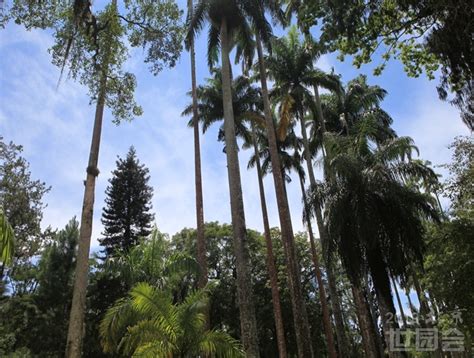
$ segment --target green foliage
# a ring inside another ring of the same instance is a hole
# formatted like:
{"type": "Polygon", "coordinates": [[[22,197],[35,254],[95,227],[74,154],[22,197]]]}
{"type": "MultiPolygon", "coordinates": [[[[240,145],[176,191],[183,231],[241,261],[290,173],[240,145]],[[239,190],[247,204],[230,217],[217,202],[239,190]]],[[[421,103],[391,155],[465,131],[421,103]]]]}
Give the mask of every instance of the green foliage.
{"type": "Polygon", "coordinates": [[[5,265],[10,264],[12,260],[14,249],[14,244],[15,240],[14,236],[14,232],[5,215],[0,208],[0,262],[5,265]]]}
{"type": "Polygon", "coordinates": [[[154,216],[149,212],[152,208],[151,200],[153,193],[153,189],[148,183],[150,178],[148,169],[137,158],[135,149],[132,146],[129,150],[125,159],[118,158],[116,164],[116,168],[112,173],[112,177],[109,181],[109,185],[106,190],[106,197],[105,201],[106,205],[103,210],[102,217],[102,223],[104,226],[103,238],[99,239],[100,244],[102,245],[107,256],[116,255],[122,252],[128,252],[133,246],[137,245],[140,239],[148,236],[151,232],[152,223],[154,216]]]}
{"type": "Polygon", "coordinates": [[[179,356],[196,356],[201,354],[218,357],[243,357],[243,353],[237,341],[223,331],[205,330],[205,308],[207,304],[207,290],[197,290],[186,296],[182,302],[173,303],[173,299],[168,291],[161,291],[145,283],[138,283],[130,292],[128,298],[117,301],[115,305],[108,310],[101,324],[100,329],[104,350],[111,352],[121,352],[128,356],[160,357],[179,356]]]}
{"type": "Polygon", "coordinates": [[[106,106],[112,109],[115,124],[142,115],[142,110],[133,97],[136,86],[136,77],[131,73],[123,71],[123,66],[129,55],[128,46],[145,48],[147,53],[145,61],[150,64],[153,73],[157,74],[165,67],[174,67],[182,49],[183,28],[181,20],[182,13],[173,0],[152,1],[148,0],[125,1],[124,13],[120,13],[115,0],[96,13],[92,12],[89,2],[77,0],[72,2],[51,0],[45,1],[29,1],[14,0],[10,7],[3,10],[0,19],[0,26],[12,19],[28,29],[37,28],[49,28],[53,30],[55,43],[50,50],[53,63],[63,70],[67,69],[68,76],[88,87],[91,102],[97,101],[104,94],[106,106]]]}
{"type": "Polygon", "coordinates": [[[2,356],[27,356],[28,351],[33,356],[43,357],[62,356],[65,349],[68,313],[72,297],[72,287],[75,262],[76,247],[79,237],[78,222],[73,218],[64,229],[53,235],[51,240],[44,250],[37,264],[30,264],[33,279],[30,290],[16,289],[13,296],[7,297],[0,297],[0,352],[2,356]]]}
{"type": "MultiPolygon", "coordinates": [[[[42,200],[44,195],[50,190],[43,181],[32,179],[29,164],[21,155],[23,148],[11,142],[6,144],[0,136],[0,206],[6,219],[13,230],[15,234],[15,243],[13,255],[13,265],[20,261],[25,262],[39,252],[44,242],[41,231],[40,224],[42,217],[42,211],[44,207],[42,200]]],[[[1,246],[9,250],[9,246],[1,246]]],[[[4,226],[7,221],[3,221],[4,226]]]]}
{"type": "Polygon", "coordinates": [[[426,235],[427,245],[427,252],[424,262],[424,269],[423,282],[426,289],[436,300],[440,305],[442,313],[448,317],[457,310],[461,311],[462,322],[457,322],[470,337],[474,337],[474,297],[470,293],[474,284],[473,274],[474,270],[474,217],[470,219],[464,219],[456,218],[449,222],[444,222],[436,226],[430,226],[426,235]]]}
{"type": "Polygon", "coordinates": [[[417,77],[424,72],[430,78],[434,78],[437,70],[441,67],[441,80],[438,89],[441,98],[446,99],[449,90],[456,94],[452,102],[461,109],[464,122],[472,129],[474,125],[474,117],[472,105],[472,77],[474,73],[472,43],[473,24],[471,20],[471,2],[466,0],[453,1],[447,0],[420,1],[414,0],[394,0],[368,1],[358,0],[349,2],[328,0],[319,2],[309,1],[291,1],[287,11],[297,13],[299,25],[307,35],[313,25],[320,25],[321,33],[320,40],[322,48],[327,51],[340,51],[340,60],[346,55],[352,56],[354,65],[358,68],[363,64],[370,63],[380,53],[381,61],[374,70],[374,74],[379,75],[391,58],[401,60],[409,76],[417,77]]]}
{"type": "Polygon", "coordinates": [[[445,184],[444,192],[450,200],[452,204],[452,214],[457,217],[464,218],[469,220],[473,218],[474,196],[474,141],[472,137],[457,137],[450,148],[454,150],[451,163],[443,166],[450,171],[450,176],[445,184]]]}
{"type": "MultiPolygon", "coordinates": [[[[208,251],[209,280],[215,283],[211,292],[210,301],[210,326],[223,328],[235,338],[240,338],[240,322],[237,304],[235,259],[232,245],[232,229],[231,225],[212,222],[205,224],[205,234],[208,251]]],[[[276,335],[272,308],[270,303],[272,298],[270,285],[266,265],[266,250],[263,236],[256,231],[248,230],[248,239],[253,289],[255,296],[256,313],[258,323],[259,345],[262,356],[276,356],[278,352],[276,344],[276,335]]],[[[302,271],[302,284],[304,292],[304,297],[308,312],[314,346],[320,352],[324,351],[324,340],[321,323],[321,312],[316,292],[314,272],[311,268],[311,259],[309,253],[309,245],[306,235],[298,233],[295,237],[298,257],[302,271]]],[[[296,354],[296,339],[294,335],[290,295],[287,282],[284,251],[280,232],[276,227],[271,233],[274,247],[274,251],[278,272],[283,318],[288,340],[287,344],[289,354],[296,354]]],[[[172,238],[172,251],[185,252],[195,256],[196,250],[196,231],[192,229],[183,229],[172,238]]]]}

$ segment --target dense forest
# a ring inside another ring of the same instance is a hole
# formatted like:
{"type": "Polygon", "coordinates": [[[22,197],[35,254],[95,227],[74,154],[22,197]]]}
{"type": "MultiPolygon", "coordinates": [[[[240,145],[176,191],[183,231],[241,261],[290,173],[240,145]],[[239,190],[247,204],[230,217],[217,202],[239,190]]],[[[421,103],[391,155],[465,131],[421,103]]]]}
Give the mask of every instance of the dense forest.
{"type": "Polygon", "coordinates": [[[10,25],[47,33],[53,44],[49,51],[52,63],[58,68],[57,89],[60,96],[63,81],[75,81],[87,89],[91,107],[95,107],[88,162],[75,164],[86,168],[82,205],[64,227],[46,226],[43,219],[49,191],[56,190],[33,171],[21,145],[0,133],[0,357],[264,357],[333,358],[472,357],[474,334],[474,191],[473,8],[469,1],[363,0],[187,0],[187,4],[170,0],[89,1],[14,0],[0,2],[0,35],[10,25]],[[127,61],[138,53],[158,82],[162,71],[174,68],[181,57],[189,56],[188,93],[182,93],[188,104],[182,108],[181,123],[193,133],[194,173],[180,173],[194,178],[195,225],[171,235],[160,231],[155,219],[168,208],[154,206],[153,198],[160,189],[151,185],[151,172],[132,143],[127,153],[119,153],[107,184],[103,209],[96,202],[103,122],[109,120],[118,125],[133,121],[144,113],[136,98],[137,78],[127,61]],[[472,135],[452,138],[451,160],[439,168],[423,158],[413,138],[397,134],[394,125],[397,119],[383,105],[389,93],[362,73],[350,79],[318,67],[318,59],[331,53],[350,60],[356,69],[372,63],[375,76],[382,76],[389,61],[401,63],[408,77],[426,76],[437,81],[439,100],[451,103],[460,116],[445,121],[462,121],[472,135]],[[201,139],[215,132],[228,177],[222,179],[231,200],[221,206],[230,213],[228,223],[206,219],[201,139]],[[262,231],[247,226],[243,170],[254,171],[262,231]],[[93,237],[94,211],[101,213],[101,237],[93,237]],[[203,82],[197,77],[198,61],[205,61],[209,72],[203,82]],[[293,207],[288,191],[296,187],[302,210],[293,207]],[[195,43],[199,36],[206,37],[206,53],[197,53],[195,43]],[[269,202],[275,200],[278,222],[270,221],[269,202]],[[303,222],[305,231],[295,230],[294,214],[303,222]],[[90,248],[94,239],[100,248],[90,248]]]}

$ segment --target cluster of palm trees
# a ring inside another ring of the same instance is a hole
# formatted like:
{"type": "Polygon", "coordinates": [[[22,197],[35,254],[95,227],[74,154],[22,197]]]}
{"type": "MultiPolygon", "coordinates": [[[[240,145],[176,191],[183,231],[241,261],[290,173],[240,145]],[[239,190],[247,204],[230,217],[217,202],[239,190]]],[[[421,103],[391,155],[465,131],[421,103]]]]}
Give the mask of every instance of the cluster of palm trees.
{"type": "MultiPolygon", "coordinates": [[[[318,56],[317,44],[307,37],[303,42],[295,27],[284,38],[274,38],[266,13],[284,26],[289,13],[285,14],[277,1],[199,0],[195,6],[188,2],[188,26],[186,42],[191,54],[192,76],[192,102],[182,113],[193,116],[189,124],[194,128],[195,145],[198,260],[200,266],[206,273],[205,242],[202,230],[203,220],[199,141],[199,124],[204,132],[214,123],[221,122],[218,139],[224,142],[227,162],[237,275],[238,304],[240,312],[242,344],[247,357],[258,357],[257,326],[252,298],[243,196],[240,175],[238,138],[243,141],[243,147],[255,150],[247,166],[257,168],[268,266],[278,347],[280,357],[287,357],[278,285],[262,177],[270,173],[273,177],[286,263],[288,285],[291,299],[298,357],[311,357],[313,353],[308,320],[301,291],[300,268],[296,258],[293,231],[286,189],[292,172],[296,173],[301,188],[305,219],[318,286],[328,353],[330,357],[349,357],[349,348],[333,264],[340,259],[351,284],[366,357],[379,357],[383,354],[377,341],[378,329],[369,308],[366,290],[369,284],[375,289],[384,333],[388,333],[395,323],[383,318],[390,314],[395,314],[390,285],[391,276],[406,278],[411,274],[410,265],[421,259],[423,219],[437,219],[437,211],[428,191],[420,191],[424,184],[436,180],[435,174],[423,162],[412,159],[412,152],[416,150],[410,138],[396,136],[391,127],[392,119],[379,105],[387,93],[379,87],[367,85],[365,77],[360,76],[343,86],[339,76],[322,71],[315,66],[318,56]],[[193,40],[208,22],[208,62],[212,75],[203,86],[196,86],[193,40]],[[330,298],[328,303],[320,257],[312,226],[314,218],[319,232],[330,298]],[[242,75],[233,78],[230,55],[234,48],[237,62],[242,62],[242,75]],[[317,181],[314,168],[317,163],[321,164],[324,180],[317,181]],[[221,68],[216,67],[220,51],[221,68]],[[320,95],[320,87],[329,93],[320,95]],[[267,80],[271,80],[272,88],[268,88],[267,80]]],[[[199,284],[204,288],[206,280],[202,279],[199,284]]],[[[397,352],[389,352],[389,356],[398,356],[397,352]]]]}

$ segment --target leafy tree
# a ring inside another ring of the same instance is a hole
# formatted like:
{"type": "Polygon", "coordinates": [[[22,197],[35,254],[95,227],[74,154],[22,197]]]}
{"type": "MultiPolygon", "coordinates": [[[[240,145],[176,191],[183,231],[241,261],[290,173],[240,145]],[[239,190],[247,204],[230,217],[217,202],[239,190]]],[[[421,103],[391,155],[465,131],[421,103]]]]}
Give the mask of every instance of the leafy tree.
{"type": "Polygon", "coordinates": [[[28,293],[0,298],[0,308],[1,312],[0,329],[2,338],[0,344],[0,353],[9,356],[15,352],[29,351],[34,356],[43,357],[60,356],[64,354],[67,330],[67,321],[72,297],[73,277],[75,266],[75,257],[79,233],[77,220],[72,219],[63,230],[53,234],[51,240],[44,249],[38,262],[32,266],[34,270],[34,288],[28,293]]]}
{"type": "Polygon", "coordinates": [[[165,66],[173,66],[180,52],[181,44],[180,12],[173,1],[164,1],[149,3],[126,1],[124,15],[119,13],[116,0],[112,0],[101,12],[93,13],[88,2],[76,1],[72,4],[54,1],[40,7],[38,13],[27,7],[25,12],[21,2],[14,4],[10,16],[27,27],[43,27],[35,21],[39,11],[40,15],[52,13],[57,16],[47,25],[54,28],[55,44],[52,49],[53,63],[63,69],[67,68],[69,75],[87,87],[92,101],[96,103],[96,112],[86,179],[76,275],[76,285],[72,304],[68,342],[68,356],[79,357],[81,349],[82,328],[86,295],[88,266],[95,184],[99,171],[97,167],[99,153],[103,114],[105,106],[111,108],[115,123],[132,118],[141,114],[142,110],[134,101],[133,94],[136,84],[135,75],[121,71],[121,67],[127,56],[127,40],[133,46],[147,47],[147,55],[145,61],[150,63],[153,71],[157,73],[165,66]]]}
{"type": "Polygon", "coordinates": [[[353,1],[349,3],[345,2],[292,0],[287,10],[297,14],[299,24],[308,35],[311,27],[319,24],[321,31],[320,41],[324,49],[330,51],[339,50],[342,58],[346,55],[352,55],[355,67],[371,62],[377,53],[381,53],[382,63],[375,68],[375,74],[380,74],[391,57],[399,60],[404,64],[407,75],[417,77],[423,72],[433,79],[436,71],[441,67],[441,79],[438,90],[441,99],[446,99],[450,91],[456,95],[451,102],[461,109],[463,122],[472,130],[474,126],[474,115],[472,101],[473,92],[472,81],[474,70],[474,62],[471,44],[474,30],[471,15],[472,4],[466,0],[453,2],[449,0],[418,1],[414,0],[353,1]]]}
{"type": "Polygon", "coordinates": [[[134,246],[138,244],[140,238],[149,236],[151,232],[151,227],[154,215],[150,213],[152,206],[151,201],[153,193],[153,189],[148,183],[150,178],[149,171],[137,158],[135,149],[132,146],[129,150],[125,159],[118,158],[116,164],[117,168],[112,173],[112,178],[108,180],[110,184],[106,190],[106,206],[103,210],[102,218],[102,222],[104,226],[104,237],[99,240],[104,249],[107,256],[111,256],[116,255],[120,252],[127,252],[134,246]]]}
{"type": "MultiPolygon", "coordinates": [[[[40,225],[44,208],[43,197],[50,189],[44,182],[32,179],[29,164],[21,154],[23,150],[22,146],[4,142],[0,136],[0,205],[4,218],[2,226],[6,231],[3,239],[11,238],[8,222],[15,235],[15,243],[13,247],[9,245],[2,245],[2,255],[8,251],[13,254],[11,272],[20,271],[22,265],[27,265],[28,260],[39,252],[44,242],[40,225]]],[[[0,279],[3,279],[4,271],[4,266],[8,260],[1,260],[0,279]]]]}
{"type": "Polygon", "coordinates": [[[451,163],[443,166],[449,170],[450,176],[447,180],[444,186],[444,192],[450,200],[452,205],[451,209],[453,217],[472,219],[473,215],[474,191],[473,189],[474,185],[473,181],[474,175],[474,140],[470,137],[457,137],[454,142],[450,147],[454,151],[451,163]]]}
{"type": "Polygon", "coordinates": [[[469,293],[473,284],[473,277],[469,274],[474,270],[472,258],[474,254],[474,219],[472,209],[473,197],[472,182],[474,146],[470,137],[458,137],[451,146],[454,150],[451,163],[444,166],[449,169],[450,174],[444,186],[445,193],[451,201],[452,205],[449,218],[438,225],[430,225],[425,236],[426,240],[427,251],[424,260],[424,269],[421,281],[424,287],[436,302],[441,314],[439,320],[438,326],[450,328],[457,326],[465,333],[465,349],[472,354],[470,346],[474,336],[474,317],[473,312],[474,302],[473,297],[469,293]],[[452,314],[456,311],[461,311],[461,320],[457,322],[452,320],[452,314]]]}
{"type": "MultiPolygon", "coordinates": [[[[232,229],[231,225],[212,222],[205,225],[205,232],[208,245],[209,280],[215,282],[210,298],[211,327],[224,329],[234,337],[240,339],[240,329],[239,314],[237,304],[235,259],[232,246],[232,229]]],[[[259,347],[261,355],[267,357],[277,356],[279,352],[277,344],[277,335],[272,307],[268,302],[272,299],[271,284],[267,268],[267,258],[265,238],[257,232],[249,229],[249,243],[252,280],[255,297],[256,313],[259,324],[259,347]]],[[[317,354],[324,354],[324,338],[322,337],[321,314],[318,297],[314,295],[315,289],[314,271],[310,269],[309,245],[306,236],[298,233],[295,238],[298,257],[301,267],[300,274],[304,301],[308,308],[308,315],[310,320],[312,333],[311,340],[317,354]]],[[[270,232],[277,271],[278,286],[280,293],[281,307],[288,355],[292,356],[297,354],[295,331],[293,326],[291,297],[289,288],[286,283],[287,273],[285,251],[279,229],[273,228],[270,232]]],[[[180,252],[194,252],[196,243],[195,238],[195,229],[184,229],[172,237],[172,250],[180,252]]]]}
{"type": "Polygon", "coordinates": [[[205,355],[219,357],[244,357],[243,353],[237,341],[223,331],[215,330],[205,330],[205,310],[207,295],[207,291],[203,289],[192,292],[181,303],[174,303],[173,298],[168,291],[161,291],[146,283],[138,283],[130,292],[129,298],[119,300],[114,306],[110,308],[101,324],[101,333],[104,350],[111,352],[119,352],[131,356],[157,357],[205,355]]]}

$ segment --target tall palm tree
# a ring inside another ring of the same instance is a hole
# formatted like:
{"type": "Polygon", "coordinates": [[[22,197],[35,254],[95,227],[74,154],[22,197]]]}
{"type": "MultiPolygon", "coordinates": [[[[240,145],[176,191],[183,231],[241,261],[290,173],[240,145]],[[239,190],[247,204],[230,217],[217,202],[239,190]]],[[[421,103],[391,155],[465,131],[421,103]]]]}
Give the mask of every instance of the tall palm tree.
{"type": "Polygon", "coordinates": [[[241,324],[241,332],[244,349],[248,357],[259,357],[257,327],[249,266],[249,257],[247,243],[247,237],[237,143],[235,129],[235,123],[232,102],[231,67],[229,56],[233,42],[238,36],[241,41],[250,43],[250,29],[246,17],[251,14],[251,2],[243,2],[232,0],[199,0],[193,12],[193,16],[189,21],[187,40],[188,44],[202,28],[205,22],[209,22],[208,45],[208,61],[211,66],[214,62],[217,53],[220,48],[221,57],[222,91],[224,115],[224,127],[230,199],[233,229],[234,247],[236,259],[237,283],[237,293],[241,324]]]}
{"type": "MultiPolygon", "coordinates": [[[[302,140],[295,135],[293,128],[290,128],[284,140],[279,142],[279,153],[282,165],[282,176],[287,182],[291,181],[290,172],[294,171],[297,175],[302,193],[302,197],[304,208],[304,218],[310,218],[309,208],[307,204],[305,185],[304,187],[305,173],[304,169],[301,164],[302,160],[300,153],[302,145],[302,140]],[[293,153],[288,152],[293,149],[293,153]]],[[[327,343],[328,352],[330,356],[336,356],[335,345],[332,330],[331,322],[325,288],[323,282],[319,258],[317,253],[315,240],[310,220],[306,220],[311,250],[311,255],[313,262],[313,267],[319,290],[319,297],[321,305],[323,317],[323,325],[327,343]]],[[[255,155],[251,157],[249,164],[251,166],[257,164],[257,169],[260,162],[261,156],[263,160],[264,175],[272,170],[270,164],[271,162],[268,149],[256,151],[255,155]]],[[[263,142],[267,143],[266,138],[263,138],[263,142]]]]}
{"type": "MultiPolygon", "coordinates": [[[[313,168],[311,152],[309,147],[310,143],[306,130],[305,116],[308,108],[315,114],[319,113],[313,97],[310,88],[317,88],[319,84],[331,89],[339,90],[340,86],[337,76],[328,75],[314,67],[315,55],[309,51],[300,41],[298,31],[293,27],[286,38],[280,39],[274,42],[271,55],[266,57],[268,75],[274,80],[276,85],[271,94],[272,98],[280,103],[280,123],[278,131],[279,138],[283,140],[290,125],[294,118],[299,118],[304,148],[303,154],[306,161],[308,174],[311,186],[317,185],[313,168]]],[[[335,280],[332,270],[328,267],[328,278],[330,282],[331,296],[337,298],[332,300],[336,324],[341,355],[345,355],[348,350],[344,330],[342,315],[336,289],[335,280]]],[[[322,218],[322,212],[318,211],[316,215],[318,227],[324,248],[326,247],[327,237],[322,218]]],[[[331,329],[326,325],[326,335],[328,342],[334,342],[331,329]]],[[[333,358],[336,354],[334,344],[328,345],[330,354],[333,358]]],[[[322,309],[329,309],[324,304],[322,309]]],[[[329,311],[324,314],[329,316],[329,311]]],[[[325,260],[330,264],[331,260],[325,260]]]]}
{"type": "MultiPolygon", "coordinates": [[[[361,274],[365,268],[369,271],[375,291],[382,319],[383,330],[387,336],[395,323],[385,319],[390,315],[395,316],[395,311],[390,285],[389,270],[400,276],[408,275],[407,269],[412,261],[421,260],[422,249],[423,219],[437,219],[437,212],[427,196],[405,185],[412,176],[434,175],[430,169],[410,160],[413,147],[411,139],[402,137],[388,139],[378,144],[374,150],[370,139],[379,129],[369,118],[357,123],[357,134],[342,138],[332,137],[329,153],[331,170],[335,177],[334,181],[328,182],[324,202],[328,227],[331,234],[331,243],[338,251],[354,286],[360,287],[362,278],[361,274]]],[[[389,352],[390,356],[397,357],[397,352],[389,352]]]]}
{"type": "MultiPolygon", "coordinates": [[[[368,134],[374,143],[379,143],[395,136],[395,132],[390,126],[393,119],[379,106],[387,92],[378,86],[368,86],[365,76],[360,76],[346,84],[346,88],[339,88],[331,94],[323,96],[321,107],[317,112],[322,119],[313,122],[310,138],[312,139],[311,147],[315,149],[321,148],[324,156],[324,136],[328,133],[336,133],[340,135],[348,135],[357,129],[356,124],[364,120],[372,126],[374,130],[368,134]],[[319,144],[314,142],[320,140],[319,144]]],[[[357,286],[352,288],[355,302],[358,310],[358,317],[366,353],[373,356],[377,355],[376,349],[379,338],[374,326],[368,317],[367,302],[364,302],[364,290],[357,286]]],[[[334,274],[330,263],[328,269],[329,285],[332,297],[338,297],[332,293],[337,291],[334,286],[334,281],[329,278],[334,274]]],[[[332,180],[331,171],[328,167],[328,161],[324,160],[324,171],[326,180],[332,180]]],[[[333,251],[325,253],[327,255],[334,255],[333,251]]],[[[335,308],[335,318],[339,314],[335,308]]],[[[326,228],[326,236],[330,235],[326,228]]],[[[334,261],[328,257],[329,263],[334,261]]],[[[339,305],[333,305],[336,309],[339,305]]],[[[336,319],[336,328],[338,320],[336,319]]]]}
{"type": "MultiPolygon", "coordinates": [[[[206,242],[204,232],[203,194],[202,185],[201,163],[199,125],[198,118],[198,107],[196,89],[196,71],[195,60],[194,39],[190,39],[189,46],[190,59],[191,63],[192,103],[192,117],[193,125],[194,147],[195,181],[195,192],[196,198],[195,202],[196,206],[197,240],[197,260],[200,266],[200,274],[198,282],[198,287],[201,288],[205,287],[207,283],[207,267],[206,242]]],[[[188,0],[188,19],[193,17],[193,0],[188,0]]]]}
{"type": "Polygon", "coordinates": [[[277,138],[270,104],[269,93],[267,82],[267,74],[266,61],[263,50],[263,42],[269,47],[271,28],[265,20],[265,11],[268,9],[274,18],[280,18],[280,1],[262,0],[254,3],[258,4],[257,9],[259,20],[254,22],[254,29],[256,37],[257,52],[258,58],[258,69],[261,84],[264,113],[268,142],[268,146],[272,167],[276,169],[272,171],[277,202],[282,237],[284,245],[294,322],[298,352],[300,358],[313,356],[312,346],[310,340],[310,333],[306,309],[302,295],[299,271],[299,267],[296,256],[295,243],[293,229],[288,201],[283,177],[280,174],[282,170],[277,142],[277,138]]]}
{"type": "MultiPolygon", "coordinates": [[[[240,76],[232,81],[233,106],[236,123],[236,134],[244,140],[244,147],[253,147],[256,154],[258,150],[256,138],[257,132],[256,127],[260,127],[263,123],[263,119],[259,108],[260,96],[258,89],[252,87],[249,79],[244,76],[240,76]],[[249,134],[248,126],[252,127],[249,134]]],[[[267,251],[267,266],[270,282],[279,356],[286,357],[287,353],[281,307],[277,273],[273,251],[273,245],[271,237],[261,168],[259,161],[257,164],[257,172],[264,229],[264,235],[267,251]]],[[[206,131],[212,124],[223,120],[224,116],[222,102],[222,84],[220,72],[215,69],[214,77],[207,80],[207,85],[198,87],[197,93],[199,112],[199,118],[203,125],[203,131],[206,131]]],[[[224,140],[225,135],[221,126],[219,133],[219,139],[224,140]]],[[[189,105],[183,113],[186,114],[192,109],[189,105]]]]}
{"type": "Polygon", "coordinates": [[[205,309],[207,305],[207,292],[204,288],[189,294],[181,303],[173,303],[173,297],[169,292],[159,290],[146,283],[139,283],[130,292],[129,297],[117,301],[107,312],[100,326],[100,330],[104,351],[110,353],[120,353],[128,356],[147,357],[185,357],[198,356],[221,357],[244,357],[243,353],[238,342],[226,333],[222,331],[205,329],[206,321],[205,309]]]}

